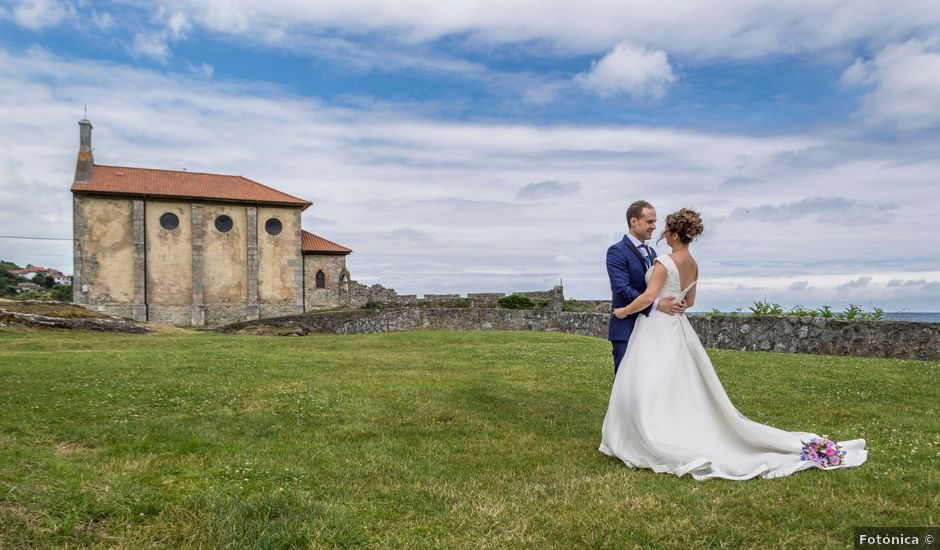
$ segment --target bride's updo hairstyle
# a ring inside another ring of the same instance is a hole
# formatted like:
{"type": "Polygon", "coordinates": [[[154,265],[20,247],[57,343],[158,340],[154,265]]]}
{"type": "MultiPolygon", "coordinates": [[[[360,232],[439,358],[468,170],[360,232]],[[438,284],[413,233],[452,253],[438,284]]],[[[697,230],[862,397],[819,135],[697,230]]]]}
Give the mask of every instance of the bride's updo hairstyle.
{"type": "Polygon", "coordinates": [[[682,244],[688,244],[702,234],[704,230],[703,224],[699,213],[693,210],[687,208],[683,208],[678,211],[667,216],[664,233],[669,232],[677,236],[682,244]]]}

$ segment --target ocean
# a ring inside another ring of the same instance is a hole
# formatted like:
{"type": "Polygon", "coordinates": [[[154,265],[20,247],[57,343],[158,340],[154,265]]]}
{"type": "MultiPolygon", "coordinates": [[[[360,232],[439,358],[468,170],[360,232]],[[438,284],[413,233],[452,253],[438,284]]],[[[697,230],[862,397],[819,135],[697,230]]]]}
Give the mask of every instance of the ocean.
{"type": "Polygon", "coordinates": [[[884,313],[884,319],[888,320],[899,321],[921,322],[926,323],[940,323],[940,312],[905,312],[888,312],[884,313]]]}

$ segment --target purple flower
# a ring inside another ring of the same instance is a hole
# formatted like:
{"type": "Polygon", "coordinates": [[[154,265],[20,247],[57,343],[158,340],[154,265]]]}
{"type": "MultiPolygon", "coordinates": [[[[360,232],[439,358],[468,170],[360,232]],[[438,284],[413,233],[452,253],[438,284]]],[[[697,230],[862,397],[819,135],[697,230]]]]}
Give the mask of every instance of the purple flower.
{"type": "Polygon", "coordinates": [[[837,456],[832,456],[829,460],[832,465],[836,466],[840,464],[841,462],[840,458],[837,456]]]}
{"type": "Polygon", "coordinates": [[[813,451],[807,455],[807,456],[810,461],[816,462],[819,458],[817,453],[813,451]]]}

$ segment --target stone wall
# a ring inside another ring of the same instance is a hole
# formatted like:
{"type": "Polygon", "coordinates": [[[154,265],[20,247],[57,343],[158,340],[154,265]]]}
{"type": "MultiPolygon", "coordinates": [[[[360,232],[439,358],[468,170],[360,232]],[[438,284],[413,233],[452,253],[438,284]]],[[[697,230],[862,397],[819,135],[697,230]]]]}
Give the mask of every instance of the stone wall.
{"type": "MultiPolygon", "coordinates": [[[[816,318],[711,316],[690,316],[690,321],[706,347],[739,350],[903,358],[940,361],[940,324],[882,321],[845,321],[816,318]]],[[[606,338],[609,315],[603,314],[481,308],[411,308],[327,312],[245,322],[221,327],[219,331],[255,334],[294,334],[321,333],[346,334],[436,329],[453,330],[527,330],[561,332],[606,338]]]]}
{"type": "Polygon", "coordinates": [[[569,333],[594,336],[602,332],[606,334],[606,316],[591,314],[558,313],[544,310],[518,310],[483,308],[446,308],[412,307],[406,308],[325,312],[238,323],[217,328],[221,332],[265,333],[265,329],[276,329],[271,333],[318,333],[349,334],[430,329],[465,330],[536,330],[569,333]]]}
{"type": "Polygon", "coordinates": [[[337,255],[307,253],[303,255],[304,273],[304,307],[309,310],[338,307],[345,304],[345,294],[341,280],[342,276],[346,268],[346,255],[337,255]],[[316,274],[322,270],[324,276],[324,288],[316,288],[316,274]]]}
{"type": "MultiPolygon", "coordinates": [[[[363,285],[355,281],[350,281],[349,290],[343,298],[342,305],[357,308],[369,305],[384,307],[450,307],[495,308],[499,299],[507,295],[503,293],[467,293],[465,298],[459,294],[425,294],[421,299],[414,295],[399,295],[395,290],[376,284],[369,286],[363,285]]],[[[535,302],[547,302],[547,308],[552,311],[561,312],[564,304],[564,295],[562,286],[557,286],[547,291],[530,291],[513,293],[526,296],[535,302]]]]}
{"type": "Polygon", "coordinates": [[[764,351],[872,357],[887,357],[932,360],[940,360],[940,324],[893,321],[855,321],[802,317],[709,316],[693,315],[690,319],[700,338],[707,347],[748,351],[764,351]]]}

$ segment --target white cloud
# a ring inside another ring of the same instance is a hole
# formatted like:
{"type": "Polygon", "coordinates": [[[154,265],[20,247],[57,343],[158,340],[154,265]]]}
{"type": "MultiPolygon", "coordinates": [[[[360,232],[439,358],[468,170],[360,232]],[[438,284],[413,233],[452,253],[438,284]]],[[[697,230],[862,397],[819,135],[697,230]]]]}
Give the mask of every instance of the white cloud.
{"type": "Polygon", "coordinates": [[[940,126],[940,44],[937,40],[927,41],[911,40],[902,44],[894,44],[886,47],[870,60],[859,59],[843,73],[842,80],[845,85],[866,89],[867,93],[859,114],[869,123],[876,125],[886,125],[905,130],[916,130],[940,126]]]}
{"type": "Polygon", "coordinates": [[[184,13],[193,23],[222,33],[277,40],[300,33],[319,33],[330,30],[355,37],[378,32],[394,35],[400,44],[428,43],[444,37],[466,37],[467,48],[509,44],[541,44],[558,51],[589,55],[607,51],[628,37],[631,43],[699,59],[728,58],[753,58],[771,55],[837,50],[853,44],[866,43],[879,47],[899,39],[936,34],[940,20],[940,11],[932,1],[900,0],[887,4],[879,0],[860,0],[851,4],[831,1],[824,2],[784,3],[777,0],[757,0],[745,3],[728,0],[652,3],[641,0],[587,0],[577,3],[566,0],[455,0],[431,3],[420,0],[361,0],[354,2],[310,2],[306,0],[267,0],[263,2],[229,2],[193,0],[162,0],[167,11],[184,13]]]}
{"type": "Polygon", "coordinates": [[[192,27],[186,15],[180,12],[174,12],[169,18],[167,22],[167,27],[171,33],[171,37],[175,40],[179,40],[185,37],[192,27]]]}
{"type": "MultiPolygon", "coordinates": [[[[37,49],[18,55],[0,49],[0,108],[6,115],[0,133],[0,234],[68,237],[71,233],[69,182],[73,173],[82,105],[87,103],[94,128],[95,159],[100,163],[241,174],[316,203],[304,216],[305,229],[354,249],[348,263],[355,279],[386,284],[404,293],[528,290],[550,287],[563,277],[568,297],[603,298],[609,291],[603,259],[607,246],[625,232],[624,209],[638,197],[653,201],[661,216],[688,205],[705,214],[706,235],[693,246],[703,278],[699,306],[733,308],[763,297],[832,304],[850,293],[835,288],[864,274],[874,280],[850,294],[857,301],[893,299],[888,305],[940,310],[940,301],[924,286],[900,286],[884,294],[889,279],[940,281],[940,256],[929,253],[936,216],[924,196],[940,172],[936,140],[918,138],[915,142],[859,142],[823,133],[756,136],[627,125],[504,124],[475,121],[446,121],[378,104],[342,108],[266,84],[211,80],[184,73],[166,74],[112,63],[59,58],[37,49]],[[818,197],[849,197],[848,212],[867,217],[882,204],[898,205],[888,213],[904,221],[903,237],[871,252],[885,237],[885,224],[835,224],[822,208],[786,224],[804,199],[818,197]],[[578,190],[558,201],[519,201],[524,182],[578,182],[578,190]],[[781,155],[816,147],[842,152],[843,161],[828,167],[775,162],[781,155]],[[770,223],[730,213],[750,205],[767,205],[782,221],[770,223]],[[739,185],[729,192],[722,182],[736,174],[762,179],[762,185],[739,185]],[[813,281],[803,296],[787,289],[796,281],[813,281]]],[[[71,271],[70,246],[0,240],[0,259],[48,264],[71,271]]]]}
{"type": "Polygon", "coordinates": [[[93,10],[90,16],[90,20],[93,26],[102,31],[108,31],[114,28],[115,24],[115,20],[111,14],[107,12],[98,13],[97,11],[93,10]]]}
{"type": "Polygon", "coordinates": [[[170,55],[170,50],[168,42],[168,38],[165,32],[155,32],[153,33],[139,33],[135,35],[130,51],[136,56],[149,58],[162,63],[166,63],[170,55]]]}
{"type": "Polygon", "coordinates": [[[540,200],[557,198],[577,193],[581,187],[578,182],[561,182],[557,180],[545,180],[547,181],[529,183],[517,191],[516,198],[522,200],[540,200]]]}
{"type": "Polygon", "coordinates": [[[811,288],[808,281],[804,280],[800,281],[795,281],[787,288],[792,291],[805,291],[811,288]]]}
{"type": "Polygon", "coordinates": [[[809,197],[797,201],[776,205],[766,204],[754,207],[739,207],[731,213],[732,218],[749,217],[758,222],[769,223],[785,223],[810,217],[820,222],[852,226],[890,223],[898,208],[897,204],[887,203],[876,204],[843,197],[809,197]]]}
{"type": "Polygon", "coordinates": [[[13,10],[13,19],[18,24],[33,30],[39,30],[56,26],[66,18],[75,14],[75,8],[69,3],[56,0],[23,0],[13,10]]]}
{"type": "MultiPolygon", "coordinates": [[[[434,42],[445,38],[460,45],[454,51],[485,53],[506,46],[526,51],[533,57],[567,57],[608,53],[607,63],[597,62],[599,72],[582,75],[602,93],[659,94],[676,79],[667,58],[680,58],[689,63],[811,54],[821,58],[842,59],[858,46],[872,52],[907,39],[928,40],[940,33],[940,7],[922,0],[900,0],[887,4],[881,1],[782,3],[778,0],[757,0],[743,4],[731,0],[673,3],[651,3],[640,0],[587,0],[575,4],[567,0],[521,0],[514,2],[463,0],[428,3],[422,0],[362,0],[354,2],[310,2],[306,0],[267,0],[263,2],[231,2],[195,0],[158,0],[147,2],[115,0],[96,2],[56,0],[24,0],[10,10],[19,24],[38,29],[60,24],[65,18],[86,19],[101,28],[115,29],[112,13],[120,13],[121,29],[131,29],[134,52],[157,60],[170,58],[171,52],[162,51],[200,31],[231,38],[243,45],[283,48],[292,52],[326,58],[365,70],[411,70],[455,73],[483,79],[488,71],[478,63],[433,50],[434,42]]],[[[546,104],[565,88],[542,84],[524,87],[521,92],[531,103],[546,104]]]]}
{"type": "Polygon", "coordinates": [[[869,276],[862,276],[845,283],[837,287],[838,290],[846,290],[864,287],[868,286],[872,282],[873,278],[869,276]]]}
{"type": "Polygon", "coordinates": [[[668,87],[677,80],[665,52],[654,51],[622,42],[614,47],[612,51],[598,61],[593,62],[589,71],[577,75],[576,82],[604,97],[624,93],[636,98],[648,98],[659,99],[664,95],[668,87]]]}
{"type": "Polygon", "coordinates": [[[194,74],[207,78],[212,78],[214,74],[214,68],[211,64],[203,63],[196,65],[188,61],[186,63],[190,71],[194,74]]]}

